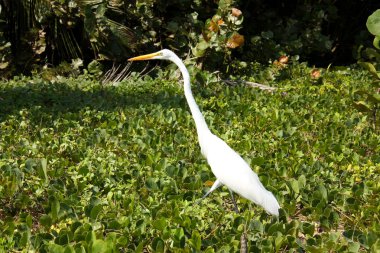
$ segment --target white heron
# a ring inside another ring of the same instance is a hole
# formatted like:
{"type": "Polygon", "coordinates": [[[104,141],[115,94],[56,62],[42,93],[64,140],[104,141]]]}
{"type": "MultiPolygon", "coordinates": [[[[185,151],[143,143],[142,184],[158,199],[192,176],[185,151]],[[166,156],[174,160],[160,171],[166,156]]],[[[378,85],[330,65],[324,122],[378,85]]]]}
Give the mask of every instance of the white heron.
{"type": "Polygon", "coordinates": [[[154,59],[171,61],[177,65],[182,73],[184,84],[184,93],[192,115],[195,122],[198,138],[202,153],[207,160],[216,179],[209,191],[203,196],[201,200],[206,197],[220,186],[224,185],[229,189],[235,206],[235,210],[238,212],[237,206],[233,196],[232,190],[245,198],[250,200],[264,208],[269,214],[278,216],[280,207],[278,202],[272,193],[266,189],[260,181],[257,175],[250,167],[245,160],[230,147],[221,139],[212,133],[208,127],[202,114],[192,94],[190,83],[190,76],[185,66],[178,56],[173,52],[167,49],[164,49],[155,53],[143,55],[128,59],[130,61],[152,60],[154,59]]]}

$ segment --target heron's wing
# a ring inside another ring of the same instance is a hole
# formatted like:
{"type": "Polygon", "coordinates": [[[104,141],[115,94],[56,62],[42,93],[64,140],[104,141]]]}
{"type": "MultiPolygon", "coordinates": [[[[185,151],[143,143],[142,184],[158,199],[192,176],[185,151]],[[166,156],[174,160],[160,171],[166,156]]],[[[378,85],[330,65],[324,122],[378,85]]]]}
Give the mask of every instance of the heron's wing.
{"type": "Polygon", "coordinates": [[[203,149],[207,149],[207,160],[213,172],[218,180],[233,191],[259,205],[263,206],[269,213],[277,215],[279,206],[277,201],[271,192],[267,191],[260,181],[257,175],[244,160],[244,159],[231,148],[222,140],[213,134],[213,137],[208,140],[208,145],[203,149]]]}

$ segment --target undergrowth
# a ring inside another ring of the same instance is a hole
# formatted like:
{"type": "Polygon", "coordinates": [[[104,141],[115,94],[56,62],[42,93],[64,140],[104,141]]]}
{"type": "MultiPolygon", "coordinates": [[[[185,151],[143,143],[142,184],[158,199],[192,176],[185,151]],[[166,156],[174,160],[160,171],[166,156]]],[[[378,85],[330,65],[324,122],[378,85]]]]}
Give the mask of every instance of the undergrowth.
{"type": "Polygon", "coordinates": [[[249,252],[378,252],[380,248],[379,204],[380,138],[372,127],[368,115],[358,112],[353,106],[355,91],[369,86],[370,78],[366,72],[353,68],[320,70],[319,76],[304,64],[295,64],[284,68],[265,68],[255,65],[247,67],[258,70],[256,74],[246,75],[240,73],[234,77],[277,87],[276,91],[270,92],[243,85],[230,86],[218,80],[217,75],[191,69],[193,79],[193,92],[210,128],[246,159],[268,189],[274,193],[281,206],[279,219],[272,218],[260,208],[241,197],[236,198],[242,214],[235,214],[226,187],[214,192],[199,205],[194,205],[215,179],[200,151],[197,141],[195,127],[176,73],[168,70],[156,73],[155,78],[131,75],[129,79],[115,85],[104,85],[87,75],[71,78],[57,78],[48,82],[41,77],[18,77],[0,84],[0,251],[79,252],[238,252],[241,235],[246,227],[249,252]]]}

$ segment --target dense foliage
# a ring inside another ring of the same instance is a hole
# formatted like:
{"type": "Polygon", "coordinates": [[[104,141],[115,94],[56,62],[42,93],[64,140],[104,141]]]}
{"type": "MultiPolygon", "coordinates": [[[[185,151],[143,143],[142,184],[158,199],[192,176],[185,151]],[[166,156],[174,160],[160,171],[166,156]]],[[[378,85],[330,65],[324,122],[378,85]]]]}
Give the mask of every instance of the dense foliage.
{"type": "Polygon", "coordinates": [[[380,252],[380,246],[380,175],[379,97],[380,73],[380,13],[378,0],[344,2],[340,1],[226,0],[213,1],[159,0],[128,1],[122,0],[0,0],[0,252],[237,252],[243,245],[246,234],[249,252],[380,252]],[[237,197],[240,214],[234,213],[228,192],[224,187],[213,193],[199,205],[194,204],[212,184],[215,179],[200,152],[193,121],[178,81],[179,73],[169,68],[164,71],[153,68],[151,75],[142,76],[130,71],[129,64],[120,75],[118,64],[137,52],[152,51],[164,47],[171,48],[186,60],[193,79],[194,93],[211,129],[246,159],[266,187],[275,194],[282,208],[278,219],[269,216],[260,208],[245,199],[237,197]],[[307,60],[309,65],[345,64],[356,61],[368,71],[360,70],[358,66],[322,69],[306,67],[302,60],[307,60]],[[264,83],[273,86],[270,90],[255,89],[242,80],[264,83]],[[126,72],[129,77],[120,83],[111,81],[123,77],[126,72]],[[22,73],[33,77],[13,76],[22,73]],[[115,62],[110,72],[104,73],[115,62]],[[257,62],[269,64],[266,68],[257,62]]]}
{"type": "Polygon", "coordinates": [[[360,54],[363,56],[359,62],[359,64],[369,71],[372,75],[374,79],[372,86],[359,89],[356,93],[361,100],[355,102],[355,107],[362,112],[366,112],[372,117],[373,125],[375,129],[380,127],[380,122],[378,112],[380,108],[380,8],[368,17],[366,25],[370,33],[374,35],[373,44],[374,48],[371,47],[359,50],[363,53],[360,54]]]}
{"type": "Polygon", "coordinates": [[[275,194],[282,208],[278,220],[264,213],[262,209],[242,198],[237,198],[242,214],[233,213],[228,192],[224,187],[215,192],[199,205],[194,205],[215,179],[200,152],[197,142],[195,128],[175,72],[171,71],[157,72],[157,78],[133,76],[117,85],[103,85],[87,74],[75,78],[56,78],[52,82],[37,76],[32,78],[18,77],[10,81],[0,83],[0,251],[79,252],[162,252],[166,251],[187,252],[235,252],[239,250],[241,234],[246,230],[249,252],[380,252],[379,202],[380,138],[371,126],[370,117],[352,108],[356,89],[369,86],[371,77],[364,71],[348,68],[324,71],[308,69],[304,64],[290,64],[279,69],[277,65],[267,68],[256,65],[249,66],[249,80],[268,83],[279,88],[272,92],[241,86],[228,86],[209,73],[198,71],[190,66],[194,93],[211,129],[242,155],[259,175],[264,185],[275,194]]]}
{"type": "Polygon", "coordinates": [[[206,68],[228,71],[228,67],[232,60],[257,61],[265,63],[282,55],[298,55],[302,61],[306,60],[313,64],[326,66],[331,63],[348,65],[356,60],[352,57],[362,45],[368,45],[372,39],[365,28],[366,19],[372,12],[380,7],[379,0],[355,1],[345,2],[328,0],[318,1],[286,1],[282,0],[262,1],[221,0],[217,1],[149,0],[138,1],[114,0],[0,0],[0,75],[9,77],[15,73],[29,74],[34,70],[79,58],[83,60],[86,65],[94,59],[101,61],[124,61],[132,52],[151,51],[163,47],[174,49],[182,56],[197,57],[197,62],[207,62],[206,68]]]}

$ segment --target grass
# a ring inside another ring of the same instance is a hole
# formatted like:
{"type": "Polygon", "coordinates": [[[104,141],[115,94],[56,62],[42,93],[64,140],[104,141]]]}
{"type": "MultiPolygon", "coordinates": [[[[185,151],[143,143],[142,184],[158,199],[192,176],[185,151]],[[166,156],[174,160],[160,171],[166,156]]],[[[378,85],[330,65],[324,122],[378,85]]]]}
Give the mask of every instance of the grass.
{"type": "Polygon", "coordinates": [[[257,173],[265,186],[275,194],[282,208],[278,220],[271,217],[258,207],[241,197],[236,198],[242,214],[234,214],[227,189],[223,188],[213,193],[198,206],[194,205],[215,179],[199,149],[194,125],[176,75],[169,71],[158,72],[156,78],[133,76],[116,86],[103,85],[87,74],[74,78],[57,78],[51,82],[37,76],[32,78],[20,77],[0,83],[0,251],[79,252],[179,252],[239,252],[241,235],[246,228],[249,252],[377,252],[380,248],[379,204],[380,138],[371,126],[371,117],[354,109],[355,91],[369,86],[370,78],[366,72],[353,68],[325,71],[316,79],[311,77],[309,68],[302,64],[295,64],[284,69],[251,67],[255,72],[248,75],[250,80],[268,83],[280,89],[272,93],[244,86],[231,87],[216,81],[215,75],[192,69],[193,91],[211,129],[246,159],[257,173]]]}

